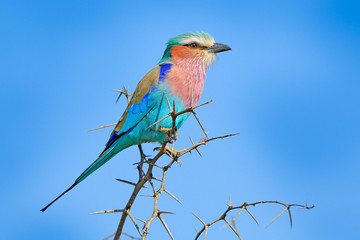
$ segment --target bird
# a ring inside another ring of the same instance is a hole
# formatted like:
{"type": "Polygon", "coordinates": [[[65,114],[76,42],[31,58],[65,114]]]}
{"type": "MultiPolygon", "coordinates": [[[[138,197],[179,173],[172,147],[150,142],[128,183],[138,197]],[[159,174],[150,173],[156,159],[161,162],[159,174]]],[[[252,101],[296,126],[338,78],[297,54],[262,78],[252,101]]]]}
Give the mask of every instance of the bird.
{"type": "MultiPolygon", "coordinates": [[[[104,149],[96,160],[86,169],[81,174],[70,187],[41,210],[43,212],[56,201],[121,151],[131,146],[151,142],[164,142],[166,138],[164,131],[160,131],[160,128],[168,129],[173,126],[172,118],[168,117],[162,120],[160,120],[170,113],[168,102],[175,103],[175,111],[180,111],[196,105],[202,95],[207,69],[216,59],[216,54],[222,52],[232,50],[228,45],[217,43],[211,35],[203,31],[191,32],[181,34],[168,40],[166,48],[159,63],[142,78],[136,87],[131,99],[117,124],[111,134],[109,139],[106,144],[104,149]]],[[[190,114],[181,114],[176,119],[176,126],[178,130],[190,114]]]]}

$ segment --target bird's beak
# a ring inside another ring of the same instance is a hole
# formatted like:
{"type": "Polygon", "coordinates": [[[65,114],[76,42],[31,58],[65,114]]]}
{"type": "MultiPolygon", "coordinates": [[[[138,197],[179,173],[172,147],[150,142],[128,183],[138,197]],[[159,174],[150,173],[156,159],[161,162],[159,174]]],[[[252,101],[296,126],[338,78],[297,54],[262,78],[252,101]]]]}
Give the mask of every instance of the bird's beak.
{"type": "Polygon", "coordinates": [[[208,52],[213,53],[217,53],[225,51],[232,50],[229,46],[225,45],[226,44],[215,43],[214,45],[208,48],[207,49],[208,52]]]}

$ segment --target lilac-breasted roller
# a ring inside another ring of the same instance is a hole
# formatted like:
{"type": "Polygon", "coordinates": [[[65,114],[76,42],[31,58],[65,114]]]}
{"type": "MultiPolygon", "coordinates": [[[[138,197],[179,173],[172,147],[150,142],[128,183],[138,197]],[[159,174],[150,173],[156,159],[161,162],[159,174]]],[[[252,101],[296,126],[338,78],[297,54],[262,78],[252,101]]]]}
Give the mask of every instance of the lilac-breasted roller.
{"type": "MultiPolygon", "coordinates": [[[[162,131],[157,131],[161,128],[172,128],[172,118],[168,117],[154,125],[159,120],[169,114],[169,110],[166,97],[171,103],[175,101],[176,111],[181,111],[192,106],[190,104],[196,105],[203,91],[207,68],[213,63],[216,58],[216,53],[231,50],[229,46],[215,42],[213,38],[208,34],[204,32],[194,32],[182,34],[173,38],[168,41],[166,49],[159,63],[151,70],[146,74],[138,84],[132,97],[125,111],[113,131],[101,154],[75,181],[67,190],[40,211],[44,211],[53,203],[121,151],[131,146],[149,142],[157,142],[162,143],[166,137],[162,131]]],[[[176,118],[176,126],[179,129],[190,114],[182,114],[176,118]]]]}

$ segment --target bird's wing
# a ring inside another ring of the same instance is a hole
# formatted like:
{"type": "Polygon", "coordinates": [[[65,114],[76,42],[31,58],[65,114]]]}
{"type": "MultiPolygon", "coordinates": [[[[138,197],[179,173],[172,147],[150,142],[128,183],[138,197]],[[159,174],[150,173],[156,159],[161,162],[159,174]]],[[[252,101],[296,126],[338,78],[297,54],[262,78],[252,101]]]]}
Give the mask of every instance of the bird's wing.
{"type": "Polygon", "coordinates": [[[163,65],[158,65],[149,72],[143,78],[139,83],[136,88],[132,98],[127,107],[127,108],[114,129],[109,140],[106,145],[104,151],[100,155],[75,181],[69,188],[44,208],[40,211],[44,211],[52,204],[86,178],[92,173],[112,158],[117,152],[114,152],[114,147],[111,145],[125,133],[129,131],[134,127],[156,106],[156,102],[150,100],[149,95],[154,88],[162,81],[166,78],[167,71],[171,68],[172,64],[161,64],[163,65]]]}
{"type": "Polygon", "coordinates": [[[130,101],[126,109],[113,131],[107,143],[104,151],[108,148],[120,137],[125,133],[137,125],[150,111],[156,104],[156,102],[150,100],[149,97],[153,88],[157,86],[159,82],[161,82],[165,79],[167,71],[171,68],[172,64],[163,64],[162,66],[158,65],[145,75],[142,79],[138,84],[130,101]]]}

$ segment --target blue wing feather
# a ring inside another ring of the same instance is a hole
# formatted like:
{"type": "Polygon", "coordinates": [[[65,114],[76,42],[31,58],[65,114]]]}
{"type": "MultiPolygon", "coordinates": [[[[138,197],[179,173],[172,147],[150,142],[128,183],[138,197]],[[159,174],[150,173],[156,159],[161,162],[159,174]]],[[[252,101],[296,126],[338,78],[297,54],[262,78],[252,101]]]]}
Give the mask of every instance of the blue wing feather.
{"type": "Polygon", "coordinates": [[[172,65],[173,64],[165,64],[161,66],[159,77],[159,83],[163,82],[165,80],[167,71],[171,69],[172,65]]]}
{"type": "Polygon", "coordinates": [[[163,64],[165,65],[161,65],[159,77],[157,86],[153,87],[150,87],[149,91],[143,97],[139,104],[134,103],[128,110],[129,112],[127,118],[123,127],[117,132],[114,131],[106,145],[105,151],[118,139],[124,134],[130,130],[138,124],[146,115],[153,107],[156,103],[155,101],[150,101],[150,97],[155,88],[162,82],[166,79],[166,77],[167,71],[171,69],[172,65],[173,64],[163,64]]]}

